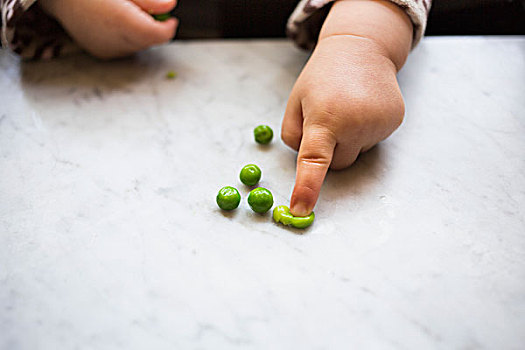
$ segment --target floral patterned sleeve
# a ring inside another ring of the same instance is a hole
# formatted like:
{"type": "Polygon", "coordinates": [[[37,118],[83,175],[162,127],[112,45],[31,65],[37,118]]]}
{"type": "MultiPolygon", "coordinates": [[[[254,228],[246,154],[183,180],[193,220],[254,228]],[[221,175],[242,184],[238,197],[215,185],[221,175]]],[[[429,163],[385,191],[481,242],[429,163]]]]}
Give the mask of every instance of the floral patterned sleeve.
{"type": "Polygon", "coordinates": [[[2,48],[7,48],[27,59],[42,59],[55,57],[65,53],[73,52],[79,50],[57,22],[44,13],[36,3],[35,5],[36,0],[0,0],[0,7],[1,15],[0,19],[1,29],[1,40],[2,48]]]}
{"type": "MultiPolygon", "coordinates": [[[[331,4],[335,0],[301,0],[287,22],[287,33],[289,37],[295,41],[298,46],[307,49],[312,49],[317,41],[318,34],[331,4]]],[[[414,34],[413,46],[416,46],[423,34],[425,29],[428,15],[431,5],[432,0],[389,0],[403,9],[411,19],[414,29],[414,34]]]]}

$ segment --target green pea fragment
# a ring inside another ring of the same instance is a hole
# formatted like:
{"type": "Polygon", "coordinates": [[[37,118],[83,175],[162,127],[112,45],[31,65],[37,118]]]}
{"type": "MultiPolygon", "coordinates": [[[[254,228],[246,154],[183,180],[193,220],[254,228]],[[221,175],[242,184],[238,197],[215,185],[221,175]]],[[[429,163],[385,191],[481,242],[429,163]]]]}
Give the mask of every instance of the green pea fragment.
{"type": "Polygon", "coordinates": [[[241,182],[246,185],[249,186],[253,186],[259,182],[261,178],[262,173],[261,170],[257,165],[253,164],[248,164],[242,168],[239,177],[241,182]]]}
{"type": "Polygon", "coordinates": [[[231,210],[236,209],[239,205],[241,200],[241,196],[236,188],[230,186],[226,186],[219,190],[218,195],[217,193],[216,200],[217,204],[221,209],[226,210],[231,210]]]}
{"type": "Polygon", "coordinates": [[[283,225],[290,226],[301,229],[310,226],[313,222],[315,218],[314,211],[309,215],[305,217],[298,217],[294,216],[290,213],[290,209],[287,206],[281,205],[274,208],[273,213],[273,217],[274,221],[278,223],[282,223],[283,225]]]}
{"type": "Polygon", "coordinates": [[[175,79],[177,77],[177,73],[174,71],[168,71],[165,76],[168,79],[175,79]]]}
{"type": "Polygon", "coordinates": [[[269,126],[265,125],[258,125],[254,130],[254,137],[256,142],[260,144],[266,144],[270,143],[273,137],[273,131],[269,126]]]}
{"type": "Polygon", "coordinates": [[[266,213],[273,205],[273,197],[272,193],[268,190],[262,187],[258,187],[250,192],[248,196],[248,203],[253,211],[259,213],[266,213]]]}
{"type": "Polygon", "coordinates": [[[167,13],[161,14],[156,14],[152,15],[155,20],[160,21],[162,22],[167,20],[172,17],[170,12],[167,13]]]}

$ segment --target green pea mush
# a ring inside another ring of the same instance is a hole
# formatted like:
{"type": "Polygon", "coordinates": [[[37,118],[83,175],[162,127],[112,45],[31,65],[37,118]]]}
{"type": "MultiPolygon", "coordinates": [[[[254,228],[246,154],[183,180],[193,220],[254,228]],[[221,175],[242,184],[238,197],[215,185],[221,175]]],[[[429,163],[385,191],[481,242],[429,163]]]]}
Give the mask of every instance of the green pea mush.
{"type": "Polygon", "coordinates": [[[155,14],[151,16],[156,20],[162,22],[167,20],[172,17],[170,12],[162,14],[155,14]]]}
{"type": "Polygon", "coordinates": [[[273,218],[275,222],[280,223],[287,226],[290,226],[301,229],[305,228],[309,226],[314,222],[315,216],[314,211],[309,215],[305,217],[301,217],[295,216],[289,212],[291,211],[287,206],[281,205],[274,208],[273,213],[273,218]]]}

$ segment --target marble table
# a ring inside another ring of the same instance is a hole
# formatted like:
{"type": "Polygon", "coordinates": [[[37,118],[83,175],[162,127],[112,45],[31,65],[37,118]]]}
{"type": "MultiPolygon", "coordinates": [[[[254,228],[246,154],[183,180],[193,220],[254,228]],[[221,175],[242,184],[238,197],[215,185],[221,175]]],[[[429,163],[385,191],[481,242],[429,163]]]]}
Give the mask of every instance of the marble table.
{"type": "Polygon", "coordinates": [[[180,42],[145,52],[132,59],[103,63],[81,56],[47,62],[24,63],[3,51],[0,60],[0,349],[523,349],[525,339],[525,37],[425,38],[398,77],[408,106],[404,124],[393,136],[360,158],[349,170],[329,173],[316,209],[317,221],[306,231],[287,229],[251,212],[245,200],[248,190],[239,183],[238,172],[245,163],[256,162],[263,170],[262,185],[272,190],[277,204],[287,204],[294,181],[295,154],[278,139],[269,147],[258,147],[252,140],[252,127],[264,122],[278,131],[289,91],[308,56],[285,41],[238,41],[180,42]],[[244,199],[238,211],[223,213],[215,205],[215,194],[224,185],[238,186],[244,199]],[[168,70],[177,71],[177,79],[165,79],[168,70]]]}

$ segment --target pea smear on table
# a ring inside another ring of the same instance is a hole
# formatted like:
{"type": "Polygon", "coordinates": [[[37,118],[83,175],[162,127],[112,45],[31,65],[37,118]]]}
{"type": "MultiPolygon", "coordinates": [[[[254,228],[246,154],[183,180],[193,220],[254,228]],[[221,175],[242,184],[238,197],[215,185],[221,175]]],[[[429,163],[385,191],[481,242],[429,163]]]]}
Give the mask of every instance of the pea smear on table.
{"type": "Polygon", "coordinates": [[[274,221],[278,223],[282,223],[283,225],[290,226],[301,229],[305,228],[309,226],[314,222],[315,216],[314,211],[309,215],[305,217],[297,217],[290,213],[290,209],[286,206],[282,205],[274,208],[273,213],[273,217],[274,221]]]}
{"type": "Polygon", "coordinates": [[[168,79],[175,79],[177,77],[177,73],[174,71],[168,71],[165,76],[167,80],[168,79]]]}

